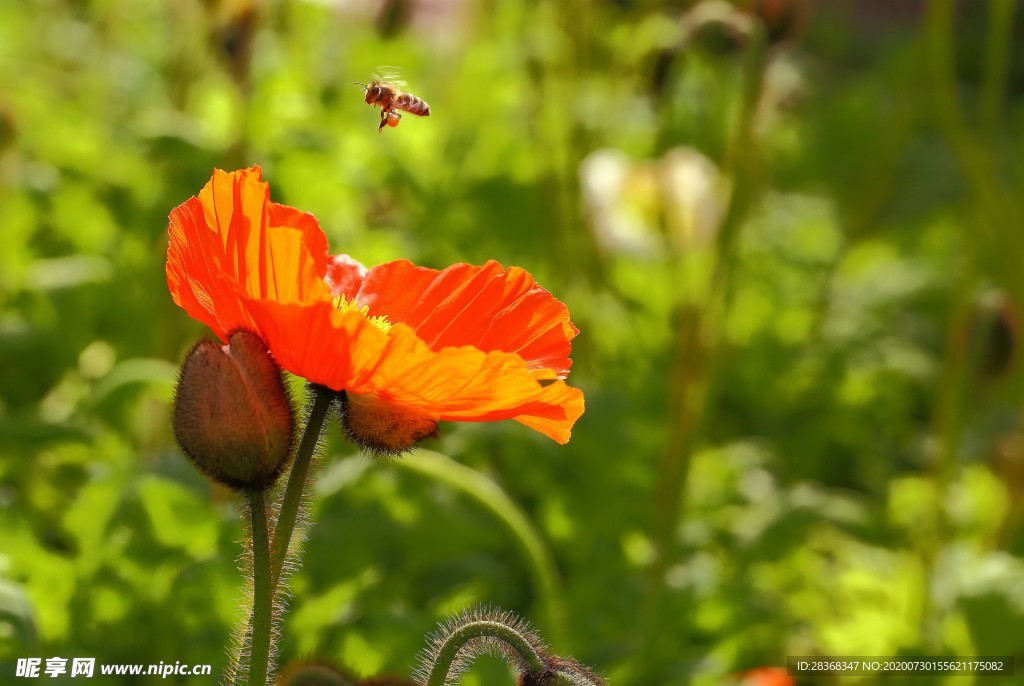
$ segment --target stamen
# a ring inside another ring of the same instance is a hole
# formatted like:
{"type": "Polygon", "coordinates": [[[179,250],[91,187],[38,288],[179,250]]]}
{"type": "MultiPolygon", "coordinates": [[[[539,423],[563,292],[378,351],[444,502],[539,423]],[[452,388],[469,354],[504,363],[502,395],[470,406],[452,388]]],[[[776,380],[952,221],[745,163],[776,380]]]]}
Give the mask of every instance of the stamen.
{"type": "Polygon", "coordinates": [[[368,305],[359,306],[354,300],[350,300],[344,295],[338,295],[333,301],[336,308],[343,313],[353,311],[358,312],[368,319],[369,322],[384,332],[387,332],[392,326],[388,320],[387,315],[370,316],[368,305]]]}

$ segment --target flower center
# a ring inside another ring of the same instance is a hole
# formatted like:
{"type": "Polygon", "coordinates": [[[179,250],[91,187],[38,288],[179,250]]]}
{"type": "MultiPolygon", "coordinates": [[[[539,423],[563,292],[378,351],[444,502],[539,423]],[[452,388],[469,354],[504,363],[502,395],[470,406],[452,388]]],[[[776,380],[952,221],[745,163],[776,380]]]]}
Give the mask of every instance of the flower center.
{"type": "Polygon", "coordinates": [[[385,333],[392,327],[386,315],[370,316],[368,305],[360,306],[353,300],[349,300],[343,294],[334,298],[334,305],[342,313],[353,311],[358,312],[368,319],[369,322],[385,333]]]}

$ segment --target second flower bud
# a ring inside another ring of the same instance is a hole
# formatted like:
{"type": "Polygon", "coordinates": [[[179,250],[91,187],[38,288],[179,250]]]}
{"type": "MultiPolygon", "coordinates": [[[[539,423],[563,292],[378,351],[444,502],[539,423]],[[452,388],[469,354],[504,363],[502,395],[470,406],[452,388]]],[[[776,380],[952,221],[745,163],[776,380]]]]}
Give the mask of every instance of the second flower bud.
{"type": "Polygon", "coordinates": [[[294,438],[294,410],[279,368],[260,336],[245,330],[231,332],[228,345],[222,346],[205,339],[196,344],[186,357],[177,383],[173,415],[173,429],[181,448],[196,468],[215,481],[236,490],[252,490],[270,487],[290,460],[294,438]]]}

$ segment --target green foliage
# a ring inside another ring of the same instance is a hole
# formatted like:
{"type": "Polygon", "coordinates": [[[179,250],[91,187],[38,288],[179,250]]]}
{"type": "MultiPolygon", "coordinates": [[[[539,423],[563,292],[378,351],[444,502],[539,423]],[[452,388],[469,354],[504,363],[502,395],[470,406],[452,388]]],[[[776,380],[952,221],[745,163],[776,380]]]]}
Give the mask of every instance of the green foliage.
{"type": "MultiPolygon", "coordinates": [[[[203,186],[212,169],[262,165],[276,200],[315,213],[336,251],[371,264],[402,257],[435,267],[491,259],[522,266],[569,306],[579,330],[570,382],[586,391],[587,411],[563,448],[514,423],[444,426],[429,446],[476,472],[444,474],[442,456],[412,454],[405,469],[360,458],[333,428],[323,455],[310,535],[283,627],[281,663],[316,657],[363,674],[404,673],[437,620],[473,604],[494,602],[536,622],[555,652],[596,667],[615,685],[715,684],[756,665],[783,665],[787,655],[1012,655],[1024,656],[1024,435],[1019,330],[1024,293],[1022,180],[1021,20],[1003,3],[930,3],[922,18],[875,2],[852,18],[824,2],[796,40],[766,46],[756,25],[740,42],[682,40],[678,23],[692,3],[595,0],[471,3],[256,2],[218,0],[167,2],[0,2],[0,530],[0,681],[9,680],[17,657],[96,656],[99,663],[227,663],[227,637],[244,612],[237,567],[242,529],[230,496],[192,472],[172,440],[168,408],[179,359],[205,331],[172,304],[164,278],[167,213],[203,186]],[[409,90],[429,101],[433,114],[382,132],[356,86],[383,64],[400,66],[409,90]]],[[[483,659],[462,680],[470,686],[515,681],[502,662],[483,659]]],[[[147,683],[213,684],[211,677],[151,678],[147,683]]]]}

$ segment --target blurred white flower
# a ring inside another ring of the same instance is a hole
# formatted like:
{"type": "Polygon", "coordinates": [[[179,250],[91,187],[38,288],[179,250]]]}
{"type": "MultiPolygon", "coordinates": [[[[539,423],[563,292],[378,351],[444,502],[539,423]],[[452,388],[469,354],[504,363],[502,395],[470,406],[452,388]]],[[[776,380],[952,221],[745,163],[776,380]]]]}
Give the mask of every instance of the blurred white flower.
{"type": "Polygon", "coordinates": [[[622,152],[611,149],[601,149],[590,154],[582,161],[580,171],[584,203],[589,215],[590,225],[601,247],[610,252],[652,257],[659,251],[659,243],[648,218],[644,217],[642,210],[637,201],[637,189],[631,193],[626,189],[632,185],[631,180],[643,174],[643,165],[636,164],[622,152]]]}
{"type": "Polygon", "coordinates": [[[680,147],[669,150],[659,163],[660,171],[659,177],[663,194],[667,233],[676,250],[683,250],[688,246],[709,244],[713,241],[722,222],[725,207],[720,173],[714,162],[692,148],[680,147]]]}
{"type": "Polygon", "coordinates": [[[678,254],[690,248],[708,245],[713,241],[723,217],[725,204],[720,172],[712,161],[692,148],[680,147],[669,150],[661,159],[635,161],[619,150],[599,149],[587,156],[580,165],[581,188],[590,226],[600,247],[607,252],[651,259],[678,254]]]}

